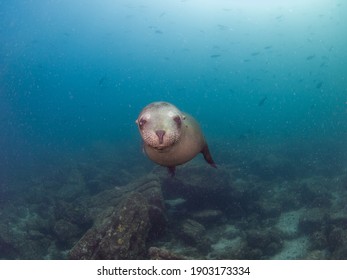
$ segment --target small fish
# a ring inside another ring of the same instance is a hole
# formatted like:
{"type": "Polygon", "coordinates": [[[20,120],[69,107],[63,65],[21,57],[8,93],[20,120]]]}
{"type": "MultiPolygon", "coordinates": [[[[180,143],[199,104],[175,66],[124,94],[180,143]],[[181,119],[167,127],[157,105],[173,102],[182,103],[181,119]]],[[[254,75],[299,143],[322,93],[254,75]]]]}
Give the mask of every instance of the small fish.
{"type": "Polygon", "coordinates": [[[270,45],[266,46],[263,48],[267,50],[272,48],[272,46],[270,45]]]}
{"type": "Polygon", "coordinates": [[[158,34],[162,34],[164,33],[160,30],[156,30],[155,33],[158,34]]]}
{"type": "Polygon", "coordinates": [[[228,26],[223,25],[219,24],[217,26],[220,30],[225,31],[223,30],[228,30],[229,29],[228,26]]]}
{"type": "Polygon", "coordinates": [[[255,52],[251,53],[251,56],[256,56],[260,54],[260,52],[255,52]]]}
{"type": "Polygon", "coordinates": [[[263,98],[259,100],[258,105],[259,106],[265,105],[264,104],[267,99],[267,96],[266,96],[264,97],[263,98]]]}
{"type": "Polygon", "coordinates": [[[310,55],[306,57],[306,60],[311,60],[316,57],[315,56],[315,55],[310,55]]]}
{"type": "Polygon", "coordinates": [[[105,75],[101,78],[100,79],[98,83],[99,86],[103,85],[106,81],[107,80],[107,76],[105,75]]]}
{"type": "Polygon", "coordinates": [[[217,58],[221,56],[222,55],[216,54],[209,56],[212,58],[217,58]]]}
{"type": "Polygon", "coordinates": [[[323,83],[324,82],[318,82],[316,85],[316,89],[320,89],[322,87],[323,83]]]}

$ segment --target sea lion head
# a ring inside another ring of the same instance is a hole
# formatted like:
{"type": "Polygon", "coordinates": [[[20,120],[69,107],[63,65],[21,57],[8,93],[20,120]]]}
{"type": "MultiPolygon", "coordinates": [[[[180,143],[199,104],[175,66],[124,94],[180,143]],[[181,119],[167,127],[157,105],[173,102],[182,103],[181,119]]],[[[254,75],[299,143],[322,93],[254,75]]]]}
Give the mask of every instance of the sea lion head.
{"type": "Polygon", "coordinates": [[[182,131],[181,127],[184,119],[185,118],[182,113],[178,108],[171,104],[166,102],[155,102],[146,106],[141,112],[136,122],[143,140],[147,145],[152,147],[158,150],[162,150],[173,145],[178,142],[181,136],[182,131]]]}

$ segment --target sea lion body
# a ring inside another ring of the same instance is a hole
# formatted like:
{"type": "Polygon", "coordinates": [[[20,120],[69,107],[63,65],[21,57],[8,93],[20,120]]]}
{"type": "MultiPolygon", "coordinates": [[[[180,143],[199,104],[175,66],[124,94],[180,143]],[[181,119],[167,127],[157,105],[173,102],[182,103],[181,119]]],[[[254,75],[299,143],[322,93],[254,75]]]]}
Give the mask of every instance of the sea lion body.
{"type": "Polygon", "coordinates": [[[175,166],[183,164],[191,160],[199,153],[203,153],[205,160],[214,167],[216,166],[212,158],[200,127],[193,117],[185,113],[181,112],[178,108],[171,104],[166,102],[155,102],[146,106],[141,112],[136,122],[138,126],[141,135],[144,141],[144,151],[151,160],[158,164],[169,168],[170,173],[174,175],[175,166]]]}

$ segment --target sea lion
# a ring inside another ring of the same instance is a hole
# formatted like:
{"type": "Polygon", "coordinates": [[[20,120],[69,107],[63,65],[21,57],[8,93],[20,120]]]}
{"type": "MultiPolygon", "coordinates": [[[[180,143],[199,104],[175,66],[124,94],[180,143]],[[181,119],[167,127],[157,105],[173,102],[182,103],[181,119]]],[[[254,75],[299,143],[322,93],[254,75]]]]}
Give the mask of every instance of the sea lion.
{"type": "Polygon", "coordinates": [[[149,104],[142,110],[136,122],[138,126],[139,131],[144,142],[144,151],[149,158],[156,163],[162,166],[168,167],[169,173],[173,176],[175,172],[175,167],[189,161],[195,157],[198,153],[202,153],[205,159],[211,166],[216,167],[211,155],[208,147],[199,125],[192,116],[182,112],[175,106],[167,102],[160,101],[149,104]]]}

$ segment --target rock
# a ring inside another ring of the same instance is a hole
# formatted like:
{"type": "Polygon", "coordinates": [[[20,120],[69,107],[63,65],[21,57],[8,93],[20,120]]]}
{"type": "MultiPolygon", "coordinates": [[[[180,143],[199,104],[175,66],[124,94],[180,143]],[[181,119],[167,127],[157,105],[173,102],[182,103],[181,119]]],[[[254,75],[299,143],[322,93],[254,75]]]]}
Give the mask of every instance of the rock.
{"type": "Polygon", "coordinates": [[[331,206],[331,201],[330,201],[332,197],[330,189],[331,188],[325,177],[317,176],[315,177],[310,177],[301,181],[301,183],[297,185],[296,190],[299,196],[299,200],[300,200],[302,204],[310,205],[311,208],[315,207],[320,208],[324,207],[327,208],[331,206]]]}
{"type": "Polygon", "coordinates": [[[14,259],[18,254],[18,252],[11,242],[9,242],[2,237],[0,231],[0,259],[14,259]]]}
{"type": "Polygon", "coordinates": [[[335,227],[329,232],[328,237],[328,245],[331,251],[333,251],[337,249],[346,245],[347,245],[347,230],[337,227],[335,227]]]}
{"type": "Polygon", "coordinates": [[[324,231],[320,230],[321,231],[317,231],[311,234],[310,239],[310,248],[316,250],[325,250],[323,249],[327,248],[328,242],[327,237],[324,231]]]}
{"type": "Polygon", "coordinates": [[[346,228],[347,226],[347,215],[346,210],[339,210],[341,211],[333,212],[331,213],[329,219],[329,223],[334,226],[338,227],[342,227],[346,228]]]}
{"type": "Polygon", "coordinates": [[[147,253],[146,248],[146,241],[151,225],[148,211],[149,207],[147,200],[140,193],[134,192],[129,195],[115,210],[107,220],[105,224],[98,228],[93,228],[86,233],[84,237],[74,246],[70,252],[70,259],[144,259],[147,253]]]}
{"type": "Polygon", "coordinates": [[[217,242],[211,245],[212,250],[208,256],[211,259],[245,259],[246,247],[246,243],[244,239],[239,236],[231,239],[227,239],[223,237],[218,240],[217,242]]]}
{"type": "Polygon", "coordinates": [[[250,249],[250,259],[254,259],[259,252],[260,249],[262,253],[261,257],[274,255],[276,253],[283,247],[283,242],[281,234],[278,230],[270,230],[264,229],[266,230],[250,230],[246,232],[247,245],[250,249]]]}
{"type": "Polygon", "coordinates": [[[230,204],[231,197],[230,194],[231,193],[229,173],[221,168],[215,169],[209,166],[188,164],[178,170],[174,178],[166,177],[163,180],[163,189],[166,199],[171,199],[180,198],[187,201],[186,205],[192,209],[196,210],[201,209],[223,209],[230,204]]]}
{"type": "Polygon", "coordinates": [[[165,206],[164,199],[162,193],[160,183],[152,181],[142,185],[137,189],[146,199],[149,205],[149,218],[151,222],[151,228],[149,233],[148,238],[152,240],[158,238],[164,234],[166,230],[167,224],[167,218],[165,212],[165,206]]]}
{"type": "Polygon", "coordinates": [[[231,224],[226,224],[224,229],[222,233],[223,236],[228,239],[233,239],[239,237],[241,234],[241,232],[235,225],[231,224]]]}
{"type": "Polygon", "coordinates": [[[192,213],[191,216],[193,219],[201,223],[206,225],[209,224],[215,224],[215,223],[220,221],[223,217],[223,212],[219,210],[207,209],[205,210],[197,211],[192,213]]]}
{"type": "Polygon", "coordinates": [[[77,237],[81,235],[82,234],[80,229],[75,225],[65,220],[60,219],[60,220],[57,221],[54,226],[54,232],[59,241],[67,242],[69,240],[74,237],[77,237]]]}
{"type": "Polygon", "coordinates": [[[187,219],[182,222],[182,223],[180,227],[179,234],[182,240],[187,244],[191,246],[195,247],[201,251],[208,252],[210,249],[211,243],[210,241],[205,235],[206,230],[204,226],[196,221],[195,221],[191,219],[187,219]]]}
{"type": "MultiPolygon", "coordinates": [[[[95,224],[96,223],[100,223],[105,215],[105,210],[110,208],[112,212],[113,207],[119,204],[128,195],[132,192],[136,192],[143,193],[148,198],[155,193],[157,196],[150,198],[151,202],[155,200],[160,201],[162,198],[161,188],[161,184],[158,178],[154,176],[145,176],[133,181],[126,185],[122,186],[117,186],[111,189],[108,189],[97,194],[91,197],[85,204],[88,205],[89,212],[95,224]]],[[[163,201],[158,203],[154,203],[155,206],[165,209],[163,201]]]]}
{"type": "Polygon", "coordinates": [[[314,251],[309,251],[304,257],[305,260],[326,260],[327,258],[325,250],[312,250],[314,251]]]}
{"type": "Polygon", "coordinates": [[[88,209],[84,205],[76,203],[72,203],[66,202],[62,200],[58,200],[56,203],[54,210],[55,214],[55,218],[58,220],[65,220],[75,225],[77,225],[81,227],[82,228],[89,228],[91,225],[92,221],[89,215],[89,213],[88,209]]]}
{"type": "Polygon", "coordinates": [[[264,198],[255,203],[257,211],[262,217],[274,218],[280,216],[282,211],[280,203],[279,203],[270,199],[264,198]]]}
{"type": "Polygon", "coordinates": [[[90,199],[85,204],[90,207],[90,211],[94,224],[92,228],[88,230],[80,240],[70,251],[69,258],[74,259],[143,259],[148,258],[147,253],[147,242],[154,241],[166,232],[167,221],[163,196],[161,190],[161,186],[160,182],[156,176],[146,176],[132,182],[125,186],[112,188],[97,194],[90,199]]]}
{"type": "Polygon", "coordinates": [[[181,225],[181,229],[180,234],[183,240],[187,243],[191,245],[195,245],[201,241],[202,240],[206,230],[204,226],[196,221],[189,219],[185,219],[181,225]]]}
{"type": "Polygon", "coordinates": [[[324,209],[323,209],[316,207],[315,208],[311,208],[304,211],[299,220],[299,230],[303,232],[304,233],[312,233],[316,231],[322,230],[323,226],[325,226],[327,221],[327,215],[324,209]]]}
{"type": "Polygon", "coordinates": [[[275,227],[279,230],[284,238],[289,239],[297,238],[299,235],[299,221],[301,216],[302,216],[303,211],[304,210],[300,209],[299,210],[291,211],[282,213],[278,220],[278,221],[275,227]]]}
{"type": "Polygon", "coordinates": [[[337,260],[346,260],[347,252],[347,244],[344,244],[344,245],[338,248],[333,251],[330,257],[330,259],[337,260]]]}
{"type": "Polygon", "coordinates": [[[148,253],[151,260],[184,260],[187,258],[185,257],[171,252],[165,249],[156,247],[150,247],[148,253]]]}

